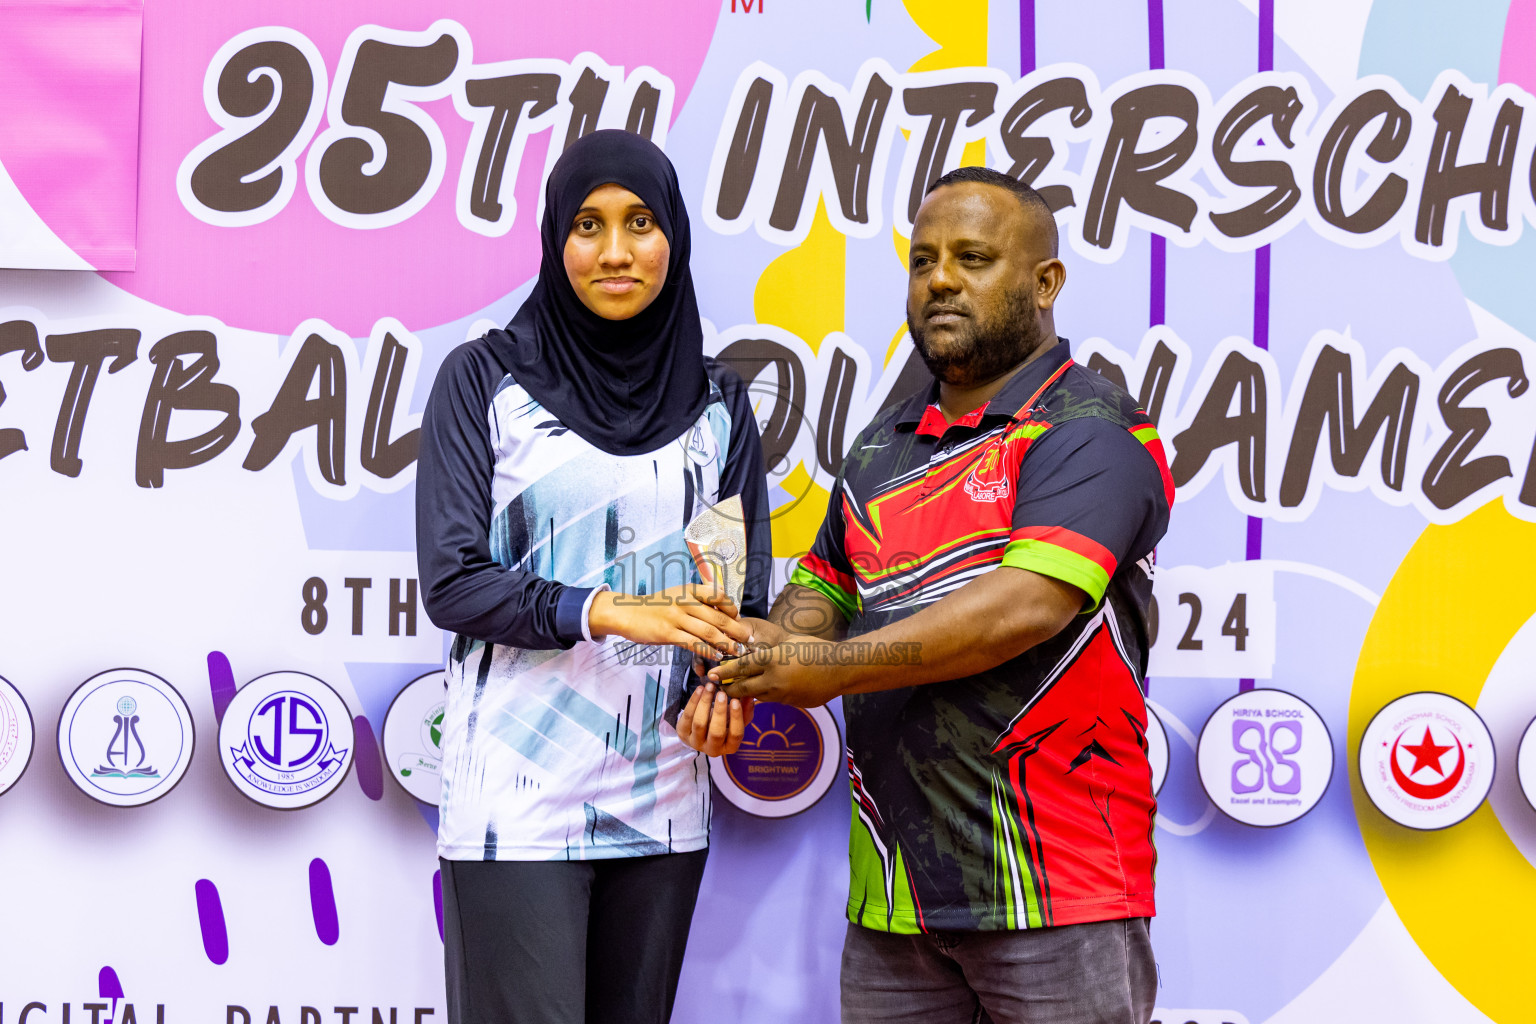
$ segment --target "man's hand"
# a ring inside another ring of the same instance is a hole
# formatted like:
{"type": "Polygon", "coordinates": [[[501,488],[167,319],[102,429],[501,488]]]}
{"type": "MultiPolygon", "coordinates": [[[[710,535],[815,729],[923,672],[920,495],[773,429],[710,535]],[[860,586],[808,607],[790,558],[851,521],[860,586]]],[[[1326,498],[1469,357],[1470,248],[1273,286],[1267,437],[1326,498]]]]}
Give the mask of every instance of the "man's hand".
{"type": "Polygon", "coordinates": [[[719,756],[734,753],[741,745],[745,727],[752,720],[754,700],[730,697],[713,683],[707,683],[696,689],[679,715],[676,730],[685,744],[709,756],[719,756]]]}
{"type": "Polygon", "coordinates": [[[839,695],[865,694],[967,677],[992,668],[1055,636],[1091,602],[1077,585],[1020,568],[999,565],[910,616],[850,640],[836,641],[844,621],[828,599],[811,588],[789,585],[774,606],[772,620],[794,629],[793,612],[809,610],[807,622],[835,625],[831,636],[820,637],[791,632],[776,636],[765,631],[754,635],[777,644],[726,662],[708,672],[708,678],[720,682],[728,694],[807,707],[818,706],[839,695]]]}
{"type": "Polygon", "coordinates": [[[833,651],[838,646],[835,642],[794,634],[783,634],[775,646],[756,646],[750,654],[723,662],[709,671],[708,678],[719,683],[724,691],[732,697],[771,701],[804,708],[821,706],[843,693],[839,683],[839,668],[833,651]]]}
{"type": "Polygon", "coordinates": [[[734,656],[751,635],[751,628],[739,620],[737,607],[719,588],[701,584],[685,584],[649,595],[639,596],[603,592],[595,595],[589,614],[589,628],[594,636],[616,634],[637,643],[677,645],[703,657],[734,656]]]}
{"type": "Polygon", "coordinates": [[[743,617],[739,621],[751,631],[750,646],[755,649],[759,647],[774,646],[793,635],[781,626],[771,621],[752,617],[743,617]]]}
{"type": "MultiPolygon", "coordinates": [[[[742,617],[738,621],[752,632],[746,647],[753,650],[778,644],[791,635],[779,625],[771,621],[752,617],[742,617]]],[[[693,673],[702,680],[720,659],[712,657],[707,659],[695,653],[693,664],[693,673]]],[[[732,652],[733,655],[747,653],[744,650],[732,652]]]]}

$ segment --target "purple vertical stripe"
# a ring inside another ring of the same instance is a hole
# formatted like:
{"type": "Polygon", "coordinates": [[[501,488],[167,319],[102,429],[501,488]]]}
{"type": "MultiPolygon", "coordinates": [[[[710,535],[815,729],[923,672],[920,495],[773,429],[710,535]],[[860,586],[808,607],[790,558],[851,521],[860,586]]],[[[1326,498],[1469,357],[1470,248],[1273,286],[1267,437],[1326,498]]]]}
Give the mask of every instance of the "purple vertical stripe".
{"type": "Polygon", "coordinates": [[[383,767],[377,742],[367,716],[358,715],[354,719],[355,748],[354,760],[358,781],[364,793],[372,800],[379,801],[383,793],[383,767]]]}
{"type": "MultiPolygon", "coordinates": [[[[1149,325],[1156,326],[1166,324],[1166,238],[1159,234],[1152,234],[1150,238],[1149,325]]],[[[1163,10],[1162,0],[1148,0],[1148,27],[1149,69],[1164,69],[1166,62],[1164,45],[1163,10]]],[[[1144,693],[1150,693],[1151,678],[1144,679],[1144,693]]]]}
{"type": "MultiPolygon", "coordinates": [[[[1154,326],[1166,324],[1166,238],[1154,233],[1150,240],[1150,269],[1149,324],[1154,326]]],[[[1148,0],[1148,28],[1149,68],[1155,70],[1164,68],[1166,64],[1164,41],[1164,23],[1163,0],[1148,0]]]]}
{"type": "Polygon", "coordinates": [[[1270,247],[1266,245],[1256,250],[1255,255],[1253,331],[1253,343],[1260,349],[1269,350],[1270,294],[1271,254],[1270,247]]]}
{"type": "Polygon", "coordinates": [[[1035,31],[1035,7],[1034,0],[1020,0],[1019,9],[1020,77],[1022,77],[1035,70],[1037,65],[1035,31]]]}
{"type": "Polygon", "coordinates": [[[1258,72],[1273,71],[1274,45],[1274,0],[1259,0],[1259,39],[1258,72]]]}
{"type": "Polygon", "coordinates": [[[236,687],[230,662],[226,655],[218,651],[212,651],[207,656],[211,695],[217,723],[221,723],[226,709],[236,692],[236,687]]]}
{"type": "MultiPolygon", "coordinates": [[[[1269,348],[1271,251],[1267,244],[1255,251],[1253,334],[1253,341],[1256,347],[1265,350],[1269,348]]],[[[1246,536],[1246,559],[1251,560],[1259,559],[1262,554],[1262,519],[1255,517],[1248,517],[1246,536]]]]}
{"type": "Polygon", "coordinates": [[[195,882],[195,894],[203,947],[210,961],[218,966],[227,962],[229,955],[228,934],[219,893],[214,883],[205,878],[195,882]]]}
{"type": "Polygon", "coordinates": [[[335,895],[328,866],[321,858],[314,858],[309,865],[309,883],[312,915],[317,935],[325,945],[335,945],[339,937],[339,925],[335,895]]]}
{"type": "MultiPolygon", "coordinates": [[[[1266,245],[1255,251],[1254,281],[1253,341],[1256,347],[1265,350],[1269,349],[1271,258],[1271,248],[1266,245]]],[[[1258,49],[1257,71],[1262,72],[1274,70],[1274,0],[1259,0],[1258,49]]],[[[1262,558],[1263,520],[1257,517],[1247,517],[1245,556],[1248,561],[1262,558]]],[[[1239,681],[1239,692],[1246,692],[1255,688],[1255,680],[1244,678],[1239,681]]]]}
{"type": "Polygon", "coordinates": [[[441,869],[433,875],[433,893],[437,927],[440,941],[444,941],[444,925],[441,869]]]}

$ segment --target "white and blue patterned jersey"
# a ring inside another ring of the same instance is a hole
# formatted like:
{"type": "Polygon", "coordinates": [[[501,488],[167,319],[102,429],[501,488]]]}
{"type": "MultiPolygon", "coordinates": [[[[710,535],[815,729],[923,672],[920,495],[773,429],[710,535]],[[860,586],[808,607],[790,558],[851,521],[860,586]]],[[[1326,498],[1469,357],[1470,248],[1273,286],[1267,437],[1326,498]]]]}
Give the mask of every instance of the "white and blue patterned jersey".
{"type": "Polygon", "coordinates": [[[435,625],[455,633],[447,663],[438,854],[452,860],[592,859],[699,850],[707,844],[711,808],[707,759],[680,741],[674,727],[692,678],[691,656],[677,648],[640,646],[618,637],[586,639],[585,612],[594,589],[605,584],[618,593],[645,594],[699,579],[683,537],[686,524],[707,505],[740,494],[746,515],[749,561],[742,614],[763,616],[770,556],[766,485],[759,437],[745,386],[730,368],[709,362],[711,397],[695,423],[674,441],[644,455],[610,455],[585,441],[536,401],[504,370],[484,338],[450,352],[440,370],[423,418],[417,486],[418,555],[426,608],[435,625]]]}

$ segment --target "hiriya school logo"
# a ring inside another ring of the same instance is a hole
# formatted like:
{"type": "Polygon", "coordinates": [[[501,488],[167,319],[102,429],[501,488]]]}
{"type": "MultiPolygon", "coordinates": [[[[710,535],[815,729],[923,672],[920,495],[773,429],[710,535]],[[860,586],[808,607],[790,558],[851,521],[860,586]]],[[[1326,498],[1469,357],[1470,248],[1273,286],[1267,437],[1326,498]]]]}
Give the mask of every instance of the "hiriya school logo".
{"type": "Polygon", "coordinates": [[[0,676],[0,794],[5,793],[21,776],[29,764],[34,744],[34,727],[29,708],[19,692],[4,678],[0,676]]]}
{"type": "Polygon", "coordinates": [[[440,801],[442,751],[441,746],[445,699],[444,675],[440,670],[420,676],[406,685],[395,698],[386,714],[383,730],[384,753],[390,774],[409,794],[421,802],[436,806],[440,801]]]}
{"type": "Polygon", "coordinates": [[[999,442],[993,442],[985,451],[977,465],[967,477],[964,484],[965,492],[975,501],[996,502],[1007,498],[1011,489],[1003,458],[1004,446],[999,442]]]}
{"type": "Polygon", "coordinates": [[[306,807],[324,799],[342,783],[353,756],[353,722],[343,699],[327,683],[305,673],[284,671],[257,677],[239,689],[226,710],[218,732],[221,762],[232,783],[246,796],[264,806],[285,810],[306,807]]]}
{"type": "Polygon", "coordinates": [[[1212,803],[1226,815],[1249,826],[1272,827],[1294,822],[1315,807],[1328,788],[1335,763],[1332,739],[1320,715],[1300,697],[1278,689],[1254,689],[1229,698],[1212,713],[1202,730],[1196,755],[1201,783],[1212,803]]]}
{"type": "Polygon", "coordinates": [[[835,718],[824,707],[805,709],[764,702],[756,705],[752,723],[747,726],[741,747],[736,753],[709,760],[711,777],[721,794],[736,807],[758,816],[775,818],[793,815],[811,807],[825,795],[839,774],[842,758],[842,743],[835,718]]]}
{"type": "Polygon", "coordinates": [[[87,795],[106,804],[126,807],[144,805],[165,795],[178,784],[191,762],[195,739],[193,722],[187,703],[173,686],[153,673],[137,669],[116,669],[97,674],[80,685],[66,703],[59,720],[58,743],[61,762],[72,781],[87,795]]]}
{"type": "Polygon", "coordinates": [[[1448,827],[1468,818],[1487,797],[1494,774],[1495,754],[1490,734],[1475,710],[1445,694],[1420,692],[1397,698],[1377,713],[1364,732],[1360,752],[1360,772],[1363,788],[1374,805],[1391,820],[1414,829],[1430,830],[1448,827]]]}

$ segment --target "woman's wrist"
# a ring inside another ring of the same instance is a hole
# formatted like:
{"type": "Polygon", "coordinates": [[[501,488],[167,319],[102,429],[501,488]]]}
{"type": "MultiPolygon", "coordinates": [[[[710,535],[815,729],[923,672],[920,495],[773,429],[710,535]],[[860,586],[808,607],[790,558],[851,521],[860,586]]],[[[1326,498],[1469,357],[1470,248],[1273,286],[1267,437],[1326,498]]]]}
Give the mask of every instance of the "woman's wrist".
{"type": "Polygon", "coordinates": [[[620,632],[618,625],[619,614],[614,602],[614,595],[612,591],[602,591],[593,595],[587,618],[588,631],[594,637],[611,635],[620,632]]]}
{"type": "Polygon", "coordinates": [[[609,584],[603,583],[589,592],[584,602],[581,615],[581,621],[584,639],[590,642],[602,643],[608,635],[602,630],[594,629],[591,614],[593,605],[598,597],[610,591],[609,584]]]}

